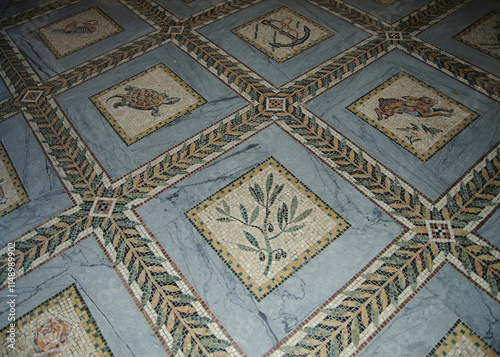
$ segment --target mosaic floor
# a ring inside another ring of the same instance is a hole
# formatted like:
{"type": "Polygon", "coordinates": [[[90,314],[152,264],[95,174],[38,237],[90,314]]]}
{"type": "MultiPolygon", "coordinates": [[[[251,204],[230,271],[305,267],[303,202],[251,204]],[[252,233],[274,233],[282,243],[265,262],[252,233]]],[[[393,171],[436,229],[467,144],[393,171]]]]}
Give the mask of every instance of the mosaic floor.
{"type": "Polygon", "coordinates": [[[0,11],[0,354],[8,356],[423,356],[500,356],[500,4],[499,0],[89,0],[3,0],[0,11]]]}

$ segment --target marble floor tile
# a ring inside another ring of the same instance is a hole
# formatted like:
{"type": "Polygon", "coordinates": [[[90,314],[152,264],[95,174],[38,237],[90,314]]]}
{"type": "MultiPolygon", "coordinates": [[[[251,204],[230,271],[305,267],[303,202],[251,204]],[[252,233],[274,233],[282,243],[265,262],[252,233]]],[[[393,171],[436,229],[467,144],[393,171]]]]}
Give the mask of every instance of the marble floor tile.
{"type": "Polygon", "coordinates": [[[494,0],[330,0],[5,0],[0,5],[0,352],[8,356],[276,356],[495,356],[500,354],[500,125],[500,4],[494,0]]]}

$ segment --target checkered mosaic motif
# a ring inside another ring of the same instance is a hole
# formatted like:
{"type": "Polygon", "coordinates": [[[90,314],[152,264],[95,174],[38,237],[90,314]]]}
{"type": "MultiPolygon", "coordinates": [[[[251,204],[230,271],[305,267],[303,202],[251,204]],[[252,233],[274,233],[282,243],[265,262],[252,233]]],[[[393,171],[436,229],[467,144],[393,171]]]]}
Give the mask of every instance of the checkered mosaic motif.
{"type": "Polygon", "coordinates": [[[186,213],[187,217],[206,241],[256,299],[260,301],[306,264],[348,229],[351,225],[346,221],[279,163],[274,158],[270,158],[245,174],[186,213]]]}

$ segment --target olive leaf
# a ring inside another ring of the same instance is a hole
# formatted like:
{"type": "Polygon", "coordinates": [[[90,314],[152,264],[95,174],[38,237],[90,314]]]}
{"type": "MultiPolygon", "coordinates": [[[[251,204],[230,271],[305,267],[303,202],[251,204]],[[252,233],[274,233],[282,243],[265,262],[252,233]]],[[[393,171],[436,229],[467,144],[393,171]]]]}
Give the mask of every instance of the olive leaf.
{"type": "Polygon", "coordinates": [[[285,232],[291,232],[296,231],[302,229],[305,225],[306,224],[301,224],[301,225],[290,227],[283,230],[285,232]]]}
{"type": "Polygon", "coordinates": [[[257,239],[250,233],[246,231],[244,231],[245,236],[249,243],[253,245],[255,247],[260,249],[257,239]]]}
{"type": "Polygon", "coordinates": [[[272,187],[273,181],[273,175],[274,174],[270,173],[267,178],[266,183],[266,192],[268,195],[272,187]]]}
{"type": "Polygon", "coordinates": [[[298,201],[296,196],[294,196],[291,203],[290,210],[290,220],[293,220],[293,218],[296,212],[296,210],[298,206],[298,201]]]}
{"type": "Polygon", "coordinates": [[[272,206],[272,205],[278,196],[281,192],[284,186],[284,184],[280,184],[282,185],[276,185],[274,190],[269,200],[269,207],[272,206]]]}
{"type": "Polygon", "coordinates": [[[246,224],[247,222],[248,224],[248,214],[246,209],[240,202],[240,212],[242,217],[246,224]]]}
{"type": "Polygon", "coordinates": [[[259,206],[256,206],[252,213],[251,218],[250,216],[250,221],[247,223],[251,224],[256,220],[259,215],[259,206]]]}
{"type": "Polygon", "coordinates": [[[295,223],[303,220],[309,216],[312,212],[313,210],[312,208],[303,212],[292,221],[291,223],[295,223]]]}
{"type": "Polygon", "coordinates": [[[241,249],[245,251],[252,252],[256,252],[260,249],[258,249],[251,247],[246,246],[238,243],[235,244],[241,249]]]}

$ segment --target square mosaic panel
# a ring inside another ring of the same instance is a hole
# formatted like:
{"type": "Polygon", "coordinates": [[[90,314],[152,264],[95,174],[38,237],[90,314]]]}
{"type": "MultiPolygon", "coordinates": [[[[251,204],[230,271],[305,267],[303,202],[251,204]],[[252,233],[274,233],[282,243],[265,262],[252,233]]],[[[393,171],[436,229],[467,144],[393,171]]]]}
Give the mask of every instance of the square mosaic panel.
{"type": "Polygon", "coordinates": [[[380,131],[395,142],[423,161],[427,161],[476,119],[480,115],[406,72],[400,72],[347,107],[353,113],[380,131]]]}
{"type": "Polygon", "coordinates": [[[334,33],[320,25],[298,13],[286,7],[281,7],[233,29],[232,32],[242,39],[255,47],[271,58],[278,62],[283,62],[299,54],[309,48],[334,35],[334,33]]]}
{"type": "Polygon", "coordinates": [[[123,31],[123,28],[120,26],[95,5],[87,9],[37,29],[36,32],[57,58],[61,58],[123,31]]]}
{"type": "Polygon", "coordinates": [[[6,356],[112,356],[113,354],[74,283],[62,291],[44,302],[12,323],[15,331],[15,349],[8,347],[10,332],[13,326],[8,325],[0,331],[0,338],[2,342],[0,346],[0,354],[6,356]]]}
{"type": "Polygon", "coordinates": [[[500,12],[493,11],[488,14],[455,36],[453,38],[489,55],[497,59],[500,59],[500,12]]]}
{"type": "Polygon", "coordinates": [[[13,165],[3,144],[0,141],[0,217],[4,216],[12,211],[30,201],[25,189],[13,165]]]}
{"type": "Polygon", "coordinates": [[[94,95],[90,99],[126,144],[129,145],[133,143],[206,103],[205,99],[173,72],[164,63],[160,63],[130,78],[94,95]]]}
{"type": "Polygon", "coordinates": [[[500,356],[498,352],[478,335],[468,326],[464,322],[459,319],[440,341],[427,355],[427,357],[461,356],[462,357],[487,357],[500,356]]]}
{"type": "Polygon", "coordinates": [[[331,208],[284,167],[271,157],[246,173],[184,214],[202,236],[256,300],[260,301],[311,260],[348,229],[351,225],[331,208]]]}

